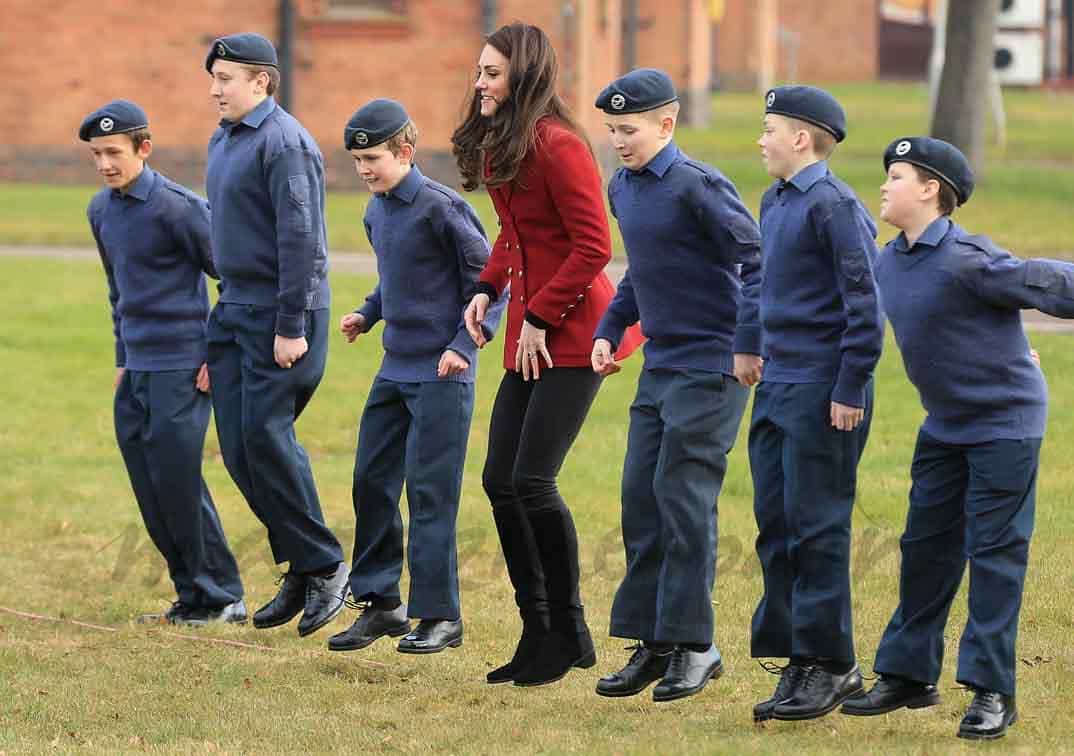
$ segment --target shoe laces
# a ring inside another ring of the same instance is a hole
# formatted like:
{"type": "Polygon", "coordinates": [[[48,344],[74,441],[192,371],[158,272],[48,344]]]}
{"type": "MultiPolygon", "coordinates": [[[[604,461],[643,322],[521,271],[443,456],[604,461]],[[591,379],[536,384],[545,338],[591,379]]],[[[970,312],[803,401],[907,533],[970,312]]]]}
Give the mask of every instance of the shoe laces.
{"type": "Polygon", "coordinates": [[[804,677],[801,684],[803,690],[808,690],[822,676],[824,669],[819,665],[812,665],[804,669],[804,677]]]}
{"type": "Polygon", "coordinates": [[[364,611],[372,607],[372,602],[368,600],[358,600],[351,598],[345,598],[343,599],[346,607],[355,610],[364,611]]]}
{"type": "Polygon", "coordinates": [[[639,642],[631,645],[625,646],[624,650],[629,651],[633,651],[628,661],[627,666],[633,664],[640,659],[641,656],[646,649],[643,643],[639,642]]]}
{"type": "Polygon", "coordinates": [[[974,689],[974,699],[973,704],[978,704],[988,706],[999,703],[1002,694],[996,691],[980,689],[974,689]]]}
{"type": "Polygon", "coordinates": [[[677,646],[671,653],[671,657],[667,672],[667,676],[673,678],[680,677],[685,673],[685,669],[687,662],[687,657],[686,650],[677,646]]]}

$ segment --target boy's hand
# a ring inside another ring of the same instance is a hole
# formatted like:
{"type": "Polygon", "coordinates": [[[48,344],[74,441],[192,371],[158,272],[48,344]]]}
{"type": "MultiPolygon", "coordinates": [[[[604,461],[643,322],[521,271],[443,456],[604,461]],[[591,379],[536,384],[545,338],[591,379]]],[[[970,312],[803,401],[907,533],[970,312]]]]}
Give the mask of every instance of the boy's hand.
{"type": "Polygon", "coordinates": [[[203,393],[209,393],[210,389],[210,381],[207,367],[207,363],[203,363],[200,367],[197,374],[195,383],[197,390],[203,393]]]}
{"type": "Polygon", "coordinates": [[[125,373],[125,367],[118,367],[116,373],[114,380],[114,391],[117,390],[120,383],[125,373]]]}
{"type": "Polygon", "coordinates": [[[594,339],[591,361],[594,372],[602,376],[609,376],[620,371],[621,367],[614,361],[614,355],[610,341],[602,338],[594,339]]]}
{"type": "Polygon", "coordinates": [[[1040,366],[1041,362],[1039,353],[1036,349],[1030,348],[1030,356],[1033,362],[1040,366]]]}
{"type": "Polygon", "coordinates": [[[552,359],[546,345],[546,331],[534,326],[528,321],[524,320],[522,326],[515,359],[516,370],[520,370],[524,381],[539,380],[540,376],[540,360],[543,358],[549,369],[553,367],[552,359]]]}
{"type": "Polygon", "coordinates": [[[841,431],[850,431],[855,429],[864,419],[864,408],[858,408],[845,405],[832,401],[830,413],[832,426],[841,431]]]}
{"type": "Polygon", "coordinates": [[[439,362],[436,375],[440,378],[444,378],[461,374],[469,368],[469,363],[463,356],[448,348],[442,355],[439,362]]]}
{"type": "Polygon", "coordinates": [[[285,369],[290,369],[308,350],[308,343],[305,337],[293,338],[286,337],[276,334],[274,341],[274,359],[278,366],[285,369]]]}
{"type": "Polygon", "coordinates": [[[346,337],[347,343],[353,343],[358,336],[365,331],[366,319],[364,315],[356,312],[345,314],[341,320],[340,327],[341,333],[346,337]]]}
{"type": "Polygon", "coordinates": [[[487,313],[490,302],[489,295],[482,293],[478,293],[471,300],[464,313],[464,319],[467,331],[478,348],[482,348],[488,343],[481,325],[487,313]]]}
{"type": "Polygon", "coordinates": [[[733,370],[734,376],[739,383],[746,386],[752,386],[760,382],[763,370],[763,360],[759,355],[740,353],[733,354],[733,370]]]}

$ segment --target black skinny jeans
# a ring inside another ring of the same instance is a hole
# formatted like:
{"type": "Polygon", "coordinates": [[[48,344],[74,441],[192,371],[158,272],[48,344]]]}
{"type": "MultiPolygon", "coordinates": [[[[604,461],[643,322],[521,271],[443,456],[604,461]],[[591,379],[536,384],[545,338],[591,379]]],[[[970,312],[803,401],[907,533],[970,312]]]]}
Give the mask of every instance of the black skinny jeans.
{"type": "Polygon", "coordinates": [[[580,612],[578,546],[573,519],[557,488],[556,478],[597,393],[602,379],[589,368],[555,368],[541,371],[540,380],[524,382],[520,373],[507,371],[502,379],[493,407],[483,485],[490,500],[509,573],[524,621],[543,613],[547,605],[555,621],[556,614],[580,612]]]}

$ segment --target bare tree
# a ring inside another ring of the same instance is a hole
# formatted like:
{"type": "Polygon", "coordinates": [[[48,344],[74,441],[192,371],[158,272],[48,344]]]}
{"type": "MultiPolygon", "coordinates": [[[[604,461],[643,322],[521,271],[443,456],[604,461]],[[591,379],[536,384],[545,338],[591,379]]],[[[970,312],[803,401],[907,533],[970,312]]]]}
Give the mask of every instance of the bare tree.
{"type": "Polygon", "coordinates": [[[951,142],[962,150],[977,171],[983,166],[985,116],[989,108],[997,14],[999,9],[999,0],[948,0],[944,62],[937,99],[930,131],[933,136],[951,142]]]}

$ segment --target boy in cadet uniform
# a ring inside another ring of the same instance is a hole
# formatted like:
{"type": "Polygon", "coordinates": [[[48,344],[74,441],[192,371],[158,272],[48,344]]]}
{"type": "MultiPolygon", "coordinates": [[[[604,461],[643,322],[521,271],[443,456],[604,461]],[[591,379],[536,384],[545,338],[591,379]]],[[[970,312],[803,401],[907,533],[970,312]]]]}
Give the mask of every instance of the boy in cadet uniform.
{"type": "Polygon", "coordinates": [[[763,275],[760,306],[765,361],[763,379],[756,392],[749,438],[749,454],[755,493],[755,514],[759,530],[756,545],[764,579],[764,593],[752,621],[751,650],[752,656],[789,658],[773,695],[753,708],[755,720],[803,720],[825,715],[863,687],[853,645],[849,565],[856,470],[867,439],[873,404],[873,371],[882,350],[882,324],[873,272],[876,226],[851,189],[829,171],[827,159],[847,132],[844,109],[828,92],[807,86],[782,86],[767,92],[762,135],[758,142],[768,173],[777,180],[764,194],[760,209],[763,275]]]}
{"type": "Polygon", "coordinates": [[[758,293],[760,282],[760,240],[758,228],[732,183],[716,169],[687,157],[672,141],[679,105],[673,82],[664,71],[640,68],[612,82],[599,96],[595,106],[604,112],[612,143],[623,165],[608,184],[609,203],[624,238],[629,266],[596,332],[592,356],[594,370],[604,376],[619,371],[613,356],[626,328],[640,321],[648,340],[630,422],[622,485],[622,525],[628,566],[612,605],[610,635],[638,641],[625,667],[599,680],[596,693],[613,697],[636,695],[655,680],[654,701],[669,701],[696,694],[723,671],[721,655],[713,641],[714,621],[711,598],[714,583],[717,540],[716,503],[751,386],[761,375],[758,293]]]}
{"type": "Polygon", "coordinates": [[[206,362],[206,321],[209,308],[204,272],[215,276],[209,241],[209,210],[207,202],[144,164],[153,150],[146,113],[132,101],[116,100],[91,113],[81,124],[78,137],[89,144],[98,171],[106,186],[89,202],[88,219],[107,276],[115,336],[116,365],[114,415],[117,439],[148,534],[166,561],[178,598],[163,615],[145,617],[176,624],[202,625],[211,622],[245,622],[247,615],[239,572],[202,474],[203,445],[211,410],[206,362]]]}
{"type": "Polygon", "coordinates": [[[975,178],[963,154],[951,144],[928,137],[912,137],[893,141],[883,156],[888,179],[881,188],[881,218],[901,231],[882,251],[876,270],[884,309],[891,323],[909,379],[917,389],[927,414],[918,434],[912,465],[908,516],[902,540],[899,604],[881,640],[873,668],[882,676],[870,691],[849,699],[841,709],[844,714],[876,715],[904,707],[921,708],[939,703],[936,684],[941,671],[945,625],[968,562],[970,575],[968,617],[959,646],[956,680],[976,692],[957,732],[961,738],[998,739],[1015,720],[1015,645],[1031,534],[1033,529],[1039,453],[1046,422],[1047,386],[1023,332],[1020,309],[1037,309],[1058,317],[1074,318],[1074,264],[1042,259],[1020,260],[982,236],[971,235],[949,219],[952,212],[970,198],[975,178]]]}
{"type": "MultiPolygon", "coordinates": [[[[461,318],[489,254],[489,244],[476,213],[455,191],[425,177],[413,163],[418,131],[401,104],[389,99],[376,99],[357,110],[344,128],[344,146],[354,158],[356,171],[372,192],[363,223],[377,258],[379,283],[361,308],[342,317],[341,330],[349,343],[384,320],[384,358],[369,394],[360,425],[353,480],[356,535],[349,582],[352,595],[365,606],[351,627],[329,639],[329,650],[342,651],[364,648],[383,635],[400,636],[398,652],[427,654],[462,645],[463,636],[457,572],[456,524],[474,396],[477,348],[461,318]],[[407,605],[400,601],[399,581],[403,565],[403,531],[398,499],[405,479],[410,514],[407,559],[411,575],[407,605]],[[411,633],[408,616],[421,620],[411,633]]],[[[486,324],[490,340],[503,309],[500,303],[486,324]]]]}
{"type": "Polygon", "coordinates": [[[282,626],[300,613],[299,636],[309,635],[332,620],[344,606],[347,573],[339,543],[325,523],[307,454],[295,436],[294,423],[312,397],[324,372],[327,350],[329,296],[324,211],[325,185],[322,154],[314,140],[296,119],[277,105],[272,96],[279,82],[276,51],[268,40],[257,34],[241,33],[214,40],[204,64],[212,77],[211,91],[222,119],[209,144],[206,184],[211,208],[214,259],[221,278],[220,298],[209,320],[209,371],[212,379],[217,430],[226,467],[255,514],[266,527],[274,562],[290,564],[277,596],[253,615],[255,628],[282,626]]]}

